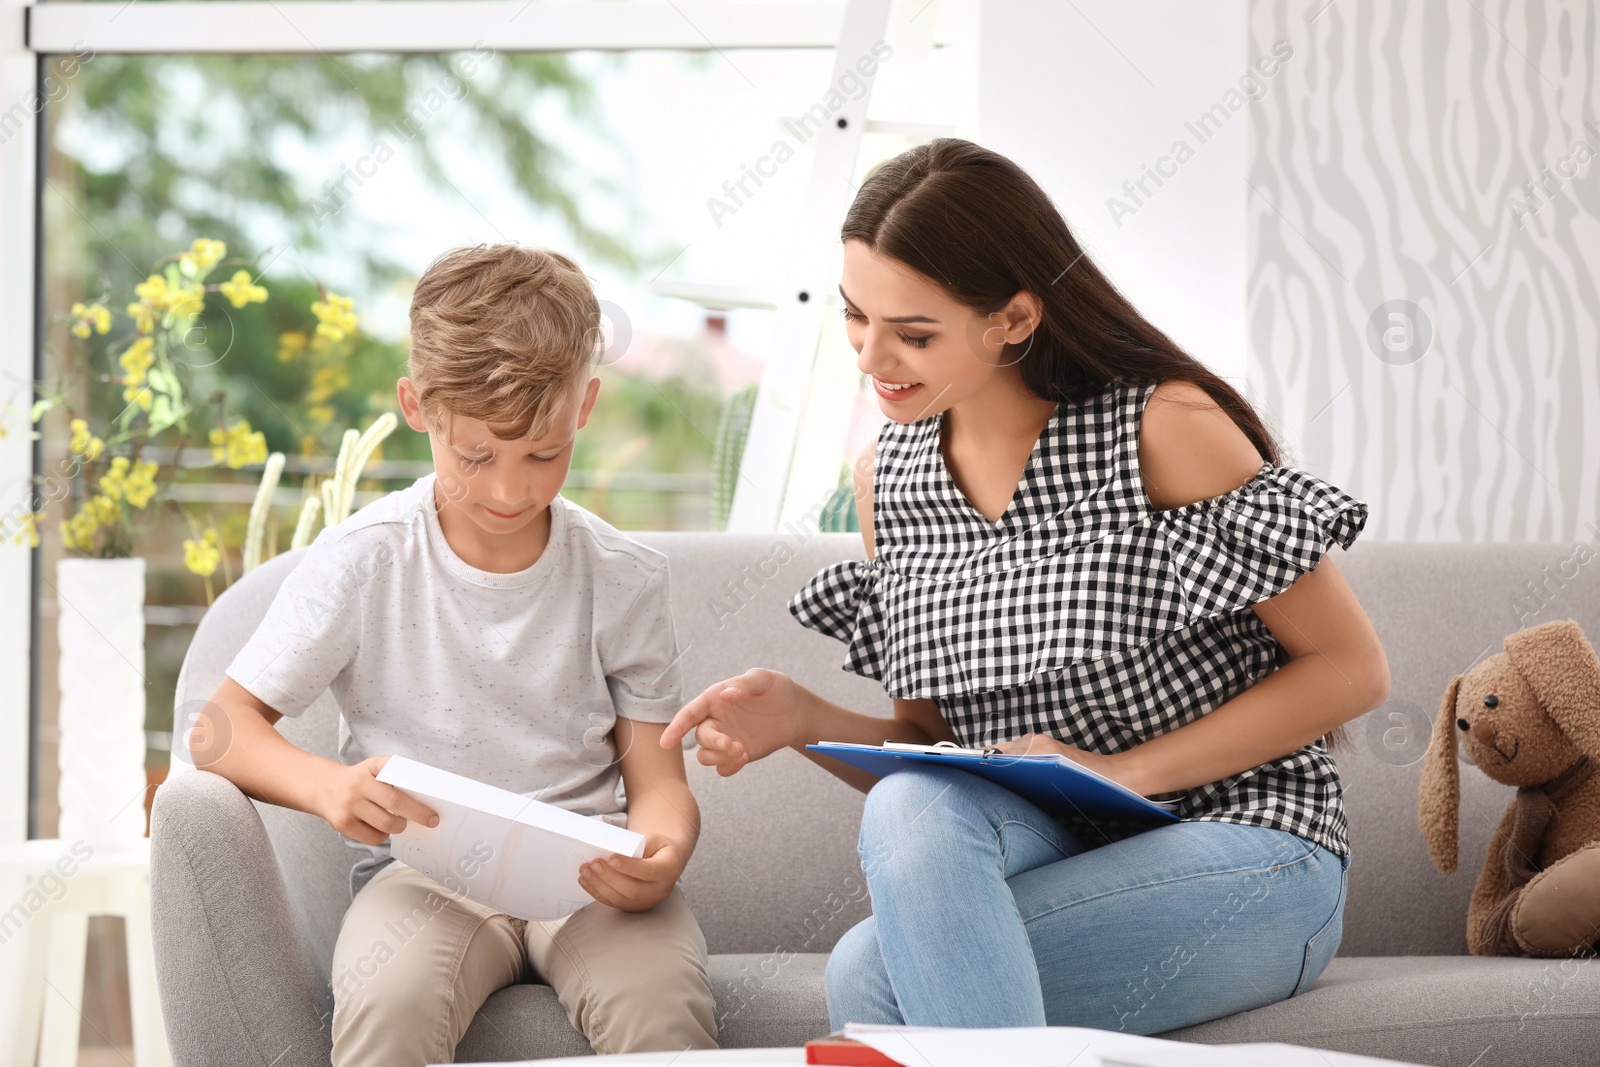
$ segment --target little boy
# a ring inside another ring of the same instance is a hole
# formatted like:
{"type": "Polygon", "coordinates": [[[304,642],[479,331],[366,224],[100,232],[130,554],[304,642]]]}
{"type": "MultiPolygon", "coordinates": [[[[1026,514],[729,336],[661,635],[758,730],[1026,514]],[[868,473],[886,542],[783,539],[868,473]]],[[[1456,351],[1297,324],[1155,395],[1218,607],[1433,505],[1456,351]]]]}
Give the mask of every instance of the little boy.
{"type": "Polygon", "coordinates": [[[558,494],[601,383],[591,373],[599,322],[598,302],[580,269],[563,255],[511,245],[455,249],[436,260],[418,282],[411,306],[412,351],[397,394],[408,425],[429,435],[435,471],[321,532],[282,585],[261,624],[228,668],[209,709],[228,723],[198,723],[192,737],[231,737],[223,753],[194,752],[195,766],[224,775],[254,798],[320,815],[356,849],[349,904],[333,954],[333,1067],[391,1067],[447,1062],[483,1002],[500,987],[532,979],[552,986],[571,1023],[599,1053],[714,1048],[716,1028],[704,938],[677,884],[698,837],[698,809],[687,785],[681,749],[660,747],[661,732],[683,703],[666,559],[558,494]],[[395,753],[634,830],[646,836],[645,856],[586,864],[579,881],[596,901],[559,921],[529,922],[491,910],[390,859],[388,838],[413,820],[432,826],[437,814],[374,777],[395,753]],[[271,727],[281,715],[297,715],[328,689],[341,709],[337,762],[300,750],[271,727]]]}

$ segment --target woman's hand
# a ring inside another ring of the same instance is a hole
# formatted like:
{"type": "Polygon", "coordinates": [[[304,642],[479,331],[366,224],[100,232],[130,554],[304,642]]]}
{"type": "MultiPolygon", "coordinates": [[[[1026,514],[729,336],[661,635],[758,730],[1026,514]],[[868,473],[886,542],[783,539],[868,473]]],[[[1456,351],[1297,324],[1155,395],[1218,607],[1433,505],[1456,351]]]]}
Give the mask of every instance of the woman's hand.
{"type": "Polygon", "coordinates": [[[1142,796],[1150,796],[1128,758],[1130,750],[1115,754],[1098,753],[1075,748],[1047,735],[1031,733],[1014,740],[994,745],[1002,752],[1008,754],[1043,754],[1062,755],[1082,766],[1106,777],[1142,796]]]}
{"type": "Polygon", "coordinates": [[[659,743],[665,748],[679,745],[690,729],[697,729],[698,759],[701,764],[716,767],[720,776],[731,776],[747,764],[803,739],[807,691],[784,673],[764,668],[753,668],[740,675],[714,684],[684,706],[664,730],[659,743]]]}

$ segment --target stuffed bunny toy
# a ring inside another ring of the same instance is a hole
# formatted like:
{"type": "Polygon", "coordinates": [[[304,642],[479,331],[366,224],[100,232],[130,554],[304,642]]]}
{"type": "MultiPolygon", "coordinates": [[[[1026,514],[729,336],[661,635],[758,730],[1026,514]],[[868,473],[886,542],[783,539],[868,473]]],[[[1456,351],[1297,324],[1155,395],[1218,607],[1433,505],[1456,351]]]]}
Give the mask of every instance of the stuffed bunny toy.
{"type": "Polygon", "coordinates": [[[1436,868],[1447,874],[1457,868],[1459,803],[1458,736],[1475,764],[1492,779],[1519,789],[1495,832],[1468,909],[1468,947],[1473,954],[1553,957],[1581,954],[1600,941],[1600,773],[1600,661],[1577,623],[1562,619],[1521,630],[1504,638],[1504,652],[1491,656],[1449,682],[1425,757],[1418,809],[1419,825],[1436,868]]]}

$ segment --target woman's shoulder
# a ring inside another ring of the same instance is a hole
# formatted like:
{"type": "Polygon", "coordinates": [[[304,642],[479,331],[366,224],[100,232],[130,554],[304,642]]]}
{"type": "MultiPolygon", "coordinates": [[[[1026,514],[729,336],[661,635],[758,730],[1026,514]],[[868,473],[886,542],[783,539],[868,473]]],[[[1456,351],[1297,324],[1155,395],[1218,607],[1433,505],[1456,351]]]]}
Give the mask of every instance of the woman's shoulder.
{"type": "Polygon", "coordinates": [[[1155,510],[1168,510],[1222,495],[1251,481],[1266,461],[1243,430],[1202,387],[1192,381],[1174,378],[1140,388],[1147,395],[1139,421],[1137,459],[1145,493],[1155,510]]]}

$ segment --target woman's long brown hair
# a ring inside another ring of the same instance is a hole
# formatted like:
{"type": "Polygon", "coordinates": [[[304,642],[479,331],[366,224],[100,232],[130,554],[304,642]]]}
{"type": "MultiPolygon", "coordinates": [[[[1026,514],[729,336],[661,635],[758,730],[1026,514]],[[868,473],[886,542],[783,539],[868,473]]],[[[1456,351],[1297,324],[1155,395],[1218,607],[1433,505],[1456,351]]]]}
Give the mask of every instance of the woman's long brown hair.
{"type": "MultiPolygon", "coordinates": [[[[983,315],[1000,310],[1022,289],[1036,295],[1042,306],[1042,319],[1031,337],[1020,345],[1008,345],[999,362],[1017,364],[1025,387],[1038,398],[1076,404],[1099,393],[1114,380],[1137,385],[1182,378],[1199,386],[1235,421],[1268,463],[1282,465],[1280,447],[1249,401],[1143,317],[1084,252],[1050,199],[1028,174],[1009,159],[964,139],[940,138],[908,150],[881,165],[862,184],[842,224],[841,239],[857,239],[876,252],[899,261],[941,284],[956,300],[983,315]]],[[[1346,740],[1341,726],[1323,738],[1334,746],[1346,740]]],[[[1287,661],[1280,644],[1277,662],[1287,661]]]]}

